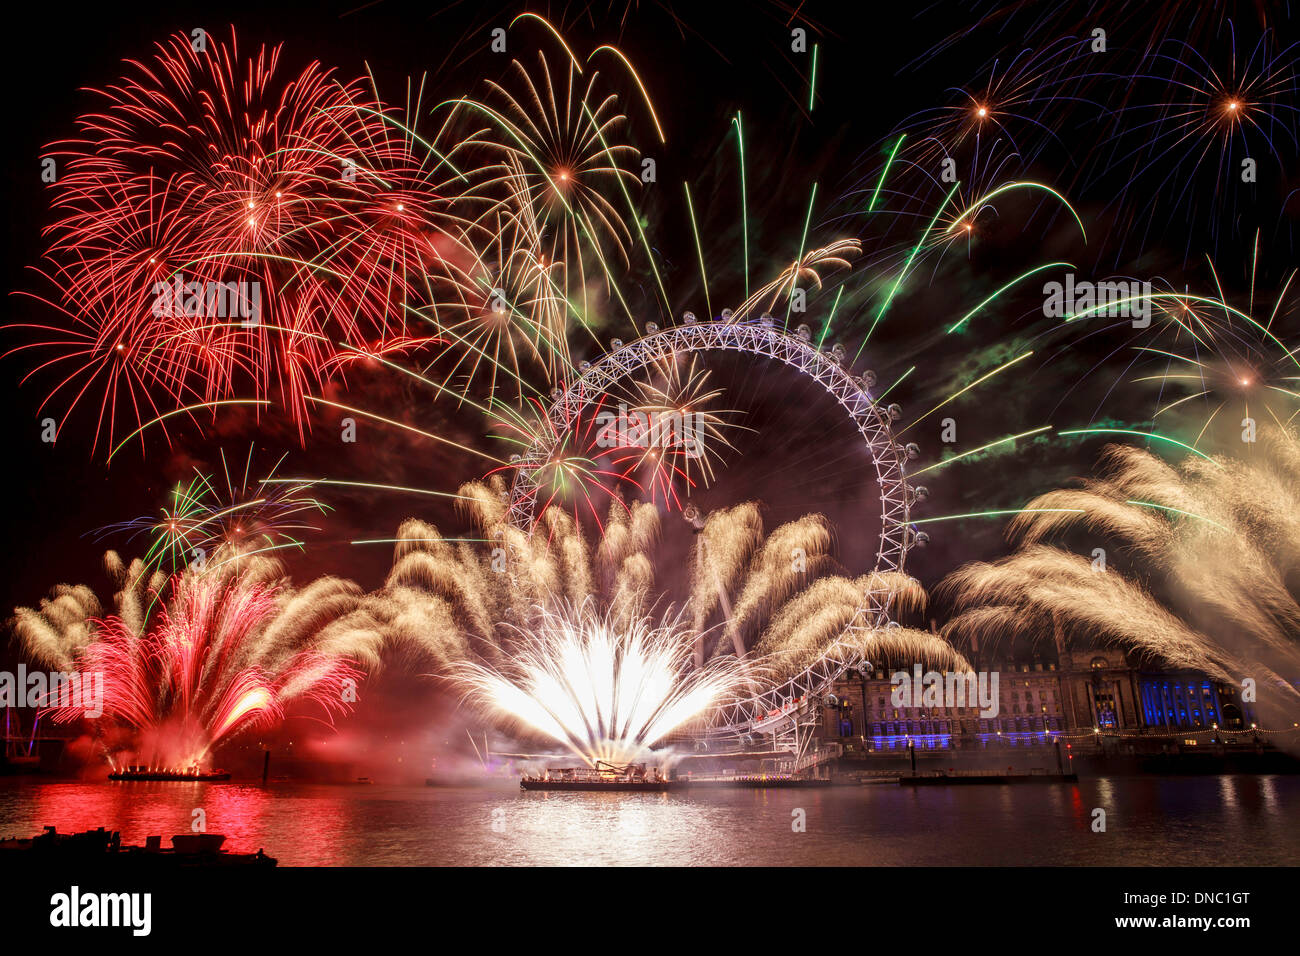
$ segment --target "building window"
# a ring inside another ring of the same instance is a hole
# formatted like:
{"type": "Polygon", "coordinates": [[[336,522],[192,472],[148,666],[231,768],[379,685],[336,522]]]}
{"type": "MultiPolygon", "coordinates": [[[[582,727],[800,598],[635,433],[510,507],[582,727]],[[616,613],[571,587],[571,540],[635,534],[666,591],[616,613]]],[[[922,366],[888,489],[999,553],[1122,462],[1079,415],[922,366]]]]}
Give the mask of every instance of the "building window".
{"type": "Polygon", "coordinates": [[[1116,713],[1113,695],[1108,694],[1095,694],[1094,697],[1098,726],[1103,729],[1114,729],[1117,725],[1116,713]]]}

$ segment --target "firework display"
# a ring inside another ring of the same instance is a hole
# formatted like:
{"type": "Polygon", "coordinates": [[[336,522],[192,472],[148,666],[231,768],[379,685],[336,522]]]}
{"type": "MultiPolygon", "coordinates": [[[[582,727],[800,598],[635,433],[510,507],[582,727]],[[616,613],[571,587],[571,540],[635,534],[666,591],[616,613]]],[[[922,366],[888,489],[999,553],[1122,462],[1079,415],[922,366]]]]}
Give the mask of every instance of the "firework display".
{"type": "Polygon", "coordinates": [[[304,398],[358,350],[384,353],[411,347],[420,341],[405,312],[416,268],[438,255],[451,214],[432,180],[438,175],[413,155],[408,133],[359,82],[341,83],[317,63],[287,78],[277,48],[242,56],[233,30],[229,41],[206,37],[201,49],[182,36],[161,44],[152,63],[133,63],[132,74],[103,94],[102,110],[79,118],[80,137],[50,145],[48,155],[65,167],[50,204],[55,213],[43,272],[58,291],[50,301],[66,321],[41,327],[44,338],[27,346],[49,351],[38,362],[55,370],[57,386],[46,401],[70,409],[83,402],[98,406],[99,433],[114,448],[121,433],[120,416],[146,422],[154,412],[218,401],[260,399],[274,391],[303,428],[304,398]]]}
{"type": "MultiPolygon", "coordinates": [[[[405,522],[398,535],[397,558],[383,589],[376,593],[375,616],[394,625],[388,640],[415,642],[436,661],[452,663],[468,658],[498,663],[511,657],[510,647],[534,616],[594,605],[605,627],[647,620],[657,601],[654,546],[661,530],[658,510],[649,503],[611,505],[598,542],[590,542],[572,517],[553,507],[543,512],[540,533],[530,534],[508,523],[502,483],[494,487],[480,484],[461,487],[461,496],[491,548],[487,560],[467,543],[444,541],[435,528],[416,520],[405,522]]],[[[875,572],[859,581],[836,574],[826,519],[811,514],[765,534],[758,506],[747,503],[711,514],[694,538],[683,618],[689,622],[691,654],[697,668],[719,657],[754,658],[781,681],[805,666],[854,625],[863,625],[862,596],[871,589],[888,591],[895,606],[923,608],[927,598],[917,581],[897,572],[875,572]],[[796,548],[803,559],[794,566],[786,557],[796,548]]],[[[928,657],[939,642],[922,634],[912,649],[928,657]]],[[[680,640],[684,627],[673,627],[674,639],[680,640]]]]}
{"type": "Polygon", "coordinates": [[[1076,489],[1052,491],[1033,500],[1007,527],[1018,552],[994,564],[976,564],[958,570],[944,585],[955,592],[958,613],[946,627],[952,633],[970,632],[994,640],[1026,633],[1069,641],[1078,636],[1114,641],[1150,657],[1231,682],[1236,674],[1258,673],[1268,689],[1260,693],[1260,706],[1275,725],[1300,718],[1300,694],[1283,675],[1294,671],[1300,658],[1295,641],[1300,615],[1295,579],[1300,446],[1294,433],[1272,427],[1261,436],[1259,453],[1252,461],[1190,455],[1176,466],[1130,446],[1108,446],[1101,474],[1076,489]],[[1084,529],[1106,541],[1128,568],[1097,571],[1095,561],[1047,543],[1084,529]]]}
{"type": "MultiPolygon", "coordinates": [[[[99,673],[103,681],[102,711],[110,726],[100,742],[115,766],[129,753],[133,765],[184,769],[209,764],[212,749],[231,736],[281,720],[287,702],[308,697],[329,712],[345,711],[340,688],[361,675],[347,660],[321,646],[332,629],[360,598],[346,582],[316,582],[309,597],[279,584],[281,570],[274,562],[227,547],[214,552],[212,568],[187,569],[168,577],[137,560],[127,564],[113,551],[105,555],[105,566],[119,588],[113,599],[116,613],[102,616],[89,588],[69,589],[37,610],[19,609],[14,628],[35,661],[82,675],[99,673]]],[[[82,719],[82,707],[53,707],[55,722],[82,719]]]]}
{"type": "MultiPolygon", "coordinates": [[[[1294,231],[1300,206],[1300,46],[1293,12],[1258,5],[978,2],[878,14],[767,2],[692,11],[665,4],[453,5],[416,14],[385,0],[287,32],[269,19],[238,15],[138,34],[78,69],[83,89],[47,119],[3,337],[24,448],[13,535],[39,541],[9,574],[9,662],[50,680],[35,698],[6,697],[6,765],[57,738],[59,772],[93,787],[220,783],[426,785],[456,792],[520,783],[537,814],[491,825],[549,863],[546,833],[584,791],[706,794],[710,788],[1025,782],[1076,787],[1070,799],[1012,811],[1018,833],[1110,799],[1088,776],[1292,772],[1300,759],[1300,309],[1294,231]],[[105,548],[106,601],[90,563],[105,548]],[[70,701],[61,682],[99,695],[70,701]]],[[[358,860],[334,831],[304,862],[358,860]]],[[[465,859],[498,864],[500,847],[449,841],[465,859]]],[[[617,864],[629,843],[607,840],[583,860],[617,864]]],[[[1150,848],[1125,831],[1124,862],[1145,862],[1150,848]]],[[[824,861],[864,862],[819,834],[824,861]]],[[[1145,792],[1126,807],[1126,824],[1163,800],[1145,792]]],[[[824,830],[864,815],[826,810],[824,830]]],[[[387,806],[376,827],[410,811],[387,806]]]]}
{"type": "Polygon", "coordinates": [[[740,669],[735,662],[694,670],[682,678],[695,636],[669,623],[657,625],[645,618],[619,621],[602,620],[585,608],[566,613],[544,612],[523,633],[523,644],[512,654],[509,670],[501,674],[476,663],[465,663],[459,675],[486,704],[566,746],[590,766],[630,763],[673,731],[721,702],[740,685],[740,669]]]}
{"type": "Polygon", "coordinates": [[[225,548],[260,554],[287,548],[303,548],[303,541],[293,535],[316,529],[307,522],[311,514],[324,514],[329,508],[308,494],[304,483],[277,479],[274,465],[263,479],[254,479],[251,475],[255,449],[250,447],[241,473],[236,459],[234,472],[222,451],[222,475],[199,475],[174,487],[166,504],[154,515],[147,515],[98,530],[99,538],[121,535],[129,543],[141,535],[150,541],[142,559],[149,566],[172,572],[191,564],[203,565],[209,555],[225,548]]]}

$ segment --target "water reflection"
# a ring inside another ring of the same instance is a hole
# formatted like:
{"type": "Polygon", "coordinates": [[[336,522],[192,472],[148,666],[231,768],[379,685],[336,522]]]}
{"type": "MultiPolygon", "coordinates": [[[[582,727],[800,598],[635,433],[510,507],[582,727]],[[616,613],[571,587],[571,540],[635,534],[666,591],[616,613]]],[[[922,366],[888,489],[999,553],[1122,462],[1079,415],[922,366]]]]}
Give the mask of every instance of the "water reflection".
{"type": "Polygon", "coordinates": [[[39,783],[18,779],[0,779],[0,835],[28,836],[51,824],[66,832],[102,826],[121,831],[126,842],[190,832],[196,810],[204,810],[208,832],[226,833],[231,850],[265,850],[288,865],[564,865],[568,864],[637,865],[995,865],[1203,865],[1210,864],[1293,865],[1300,862],[1300,834],[1291,826],[1300,792],[1300,777],[1095,778],[1063,785],[917,788],[882,785],[811,790],[713,791],[690,794],[523,793],[513,790],[273,784],[267,788],[236,784],[166,783],[39,783]],[[1107,832],[1092,832],[1092,811],[1099,806],[1107,811],[1107,832]]]}

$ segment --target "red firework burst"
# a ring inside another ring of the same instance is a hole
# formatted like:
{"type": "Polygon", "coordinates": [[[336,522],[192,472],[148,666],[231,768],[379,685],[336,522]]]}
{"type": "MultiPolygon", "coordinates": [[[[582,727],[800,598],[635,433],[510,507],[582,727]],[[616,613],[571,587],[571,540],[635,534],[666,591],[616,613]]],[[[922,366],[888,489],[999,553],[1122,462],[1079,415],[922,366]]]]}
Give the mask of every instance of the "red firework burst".
{"type": "MultiPolygon", "coordinates": [[[[79,656],[77,670],[86,688],[102,674],[102,717],[130,736],[135,755],[153,765],[181,768],[204,765],[215,746],[245,730],[274,726],[282,719],[285,702],[298,696],[313,700],[329,713],[343,712],[343,682],[362,676],[350,663],[310,648],[284,648],[266,638],[281,611],[275,587],[240,576],[182,574],[173,578],[173,596],[149,630],[141,635],[116,615],[92,622],[97,635],[79,656]]],[[[52,709],[55,722],[71,722],[85,717],[85,706],[65,706],[52,709]]]]}
{"type": "Polygon", "coordinates": [[[228,43],[207,38],[202,50],[185,35],[160,43],[152,62],[129,61],[128,76],[100,93],[106,105],[77,119],[78,135],[46,149],[59,169],[50,204],[57,219],[45,231],[49,244],[40,271],[57,291],[43,298],[62,313],[59,322],[27,324],[37,338],[18,347],[40,349],[45,358],[33,369],[56,377],[43,406],[67,415],[83,400],[99,404],[96,439],[114,443],[120,416],[137,425],[171,410],[241,397],[263,403],[278,396],[302,434],[307,426],[305,396],[356,356],[409,351],[436,341],[407,326],[408,307],[421,291],[417,279],[458,231],[436,171],[412,151],[413,132],[358,81],[341,82],[317,62],[286,79],[278,47],[241,59],[233,29],[228,43]]]}
{"type": "Polygon", "coordinates": [[[697,450],[676,431],[665,427],[640,409],[629,410],[626,403],[617,403],[604,393],[571,411],[564,405],[557,416],[550,413],[544,403],[530,396],[521,412],[498,402],[497,435],[518,449],[507,465],[489,471],[490,475],[507,473],[526,477],[520,492],[537,522],[552,505],[571,510],[575,518],[591,518],[603,531],[602,514],[610,502],[622,503],[624,490],[669,509],[684,507],[681,493],[697,485],[692,468],[698,473],[697,450]]]}

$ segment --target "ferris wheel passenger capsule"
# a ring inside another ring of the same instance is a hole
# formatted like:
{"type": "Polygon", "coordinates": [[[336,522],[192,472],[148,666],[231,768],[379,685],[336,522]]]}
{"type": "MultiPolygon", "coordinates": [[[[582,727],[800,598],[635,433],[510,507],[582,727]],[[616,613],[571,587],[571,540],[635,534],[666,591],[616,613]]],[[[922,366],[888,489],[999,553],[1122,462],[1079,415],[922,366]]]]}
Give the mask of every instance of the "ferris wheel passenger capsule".
{"type": "Polygon", "coordinates": [[[697,319],[694,313],[690,311],[687,311],[683,313],[682,319],[685,324],[692,324],[696,323],[697,319]]]}
{"type": "Polygon", "coordinates": [[[796,330],[796,334],[799,339],[804,342],[809,342],[811,339],[811,328],[806,324],[800,324],[796,330]]]}
{"type": "Polygon", "coordinates": [[[720,320],[724,322],[730,322],[732,319],[734,314],[732,309],[724,308],[720,314],[720,320]]]}
{"type": "Polygon", "coordinates": [[[646,325],[646,334],[656,334],[659,330],[659,325],[654,322],[648,322],[646,325]]]}
{"type": "Polygon", "coordinates": [[[613,338],[611,341],[611,347],[616,350],[622,347],[624,343],[621,338],[613,338]]]}
{"type": "Polygon", "coordinates": [[[775,324],[775,319],[770,313],[764,312],[760,318],[760,324],[766,328],[772,328],[775,324]]]}
{"type": "Polygon", "coordinates": [[[908,443],[905,448],[906,457],[910,460],[916,460],[920,454],[920,446],[916,443],[908,443]]]}
{"type": "Polygon", "coordinates": [[[876,373],[871,370],[866,370],[861,377],[863,383],[866,388],[873,388],[877,383],[878,379],[876,373]]]}
{"type": "Polygon", "coordinates": [[[902,416],[902,410],[901,406],[895,403],[888,406],[887,413],[891,421],[898,421],[902,416]]]}
{"type": "Polygon", "coordinates": [[[694,504],[689,504],[682,512],[683,519],[689,524],[696,533],[700,532],[704,528],[705,521],[704,517],[700,511],[694,504]]]}

